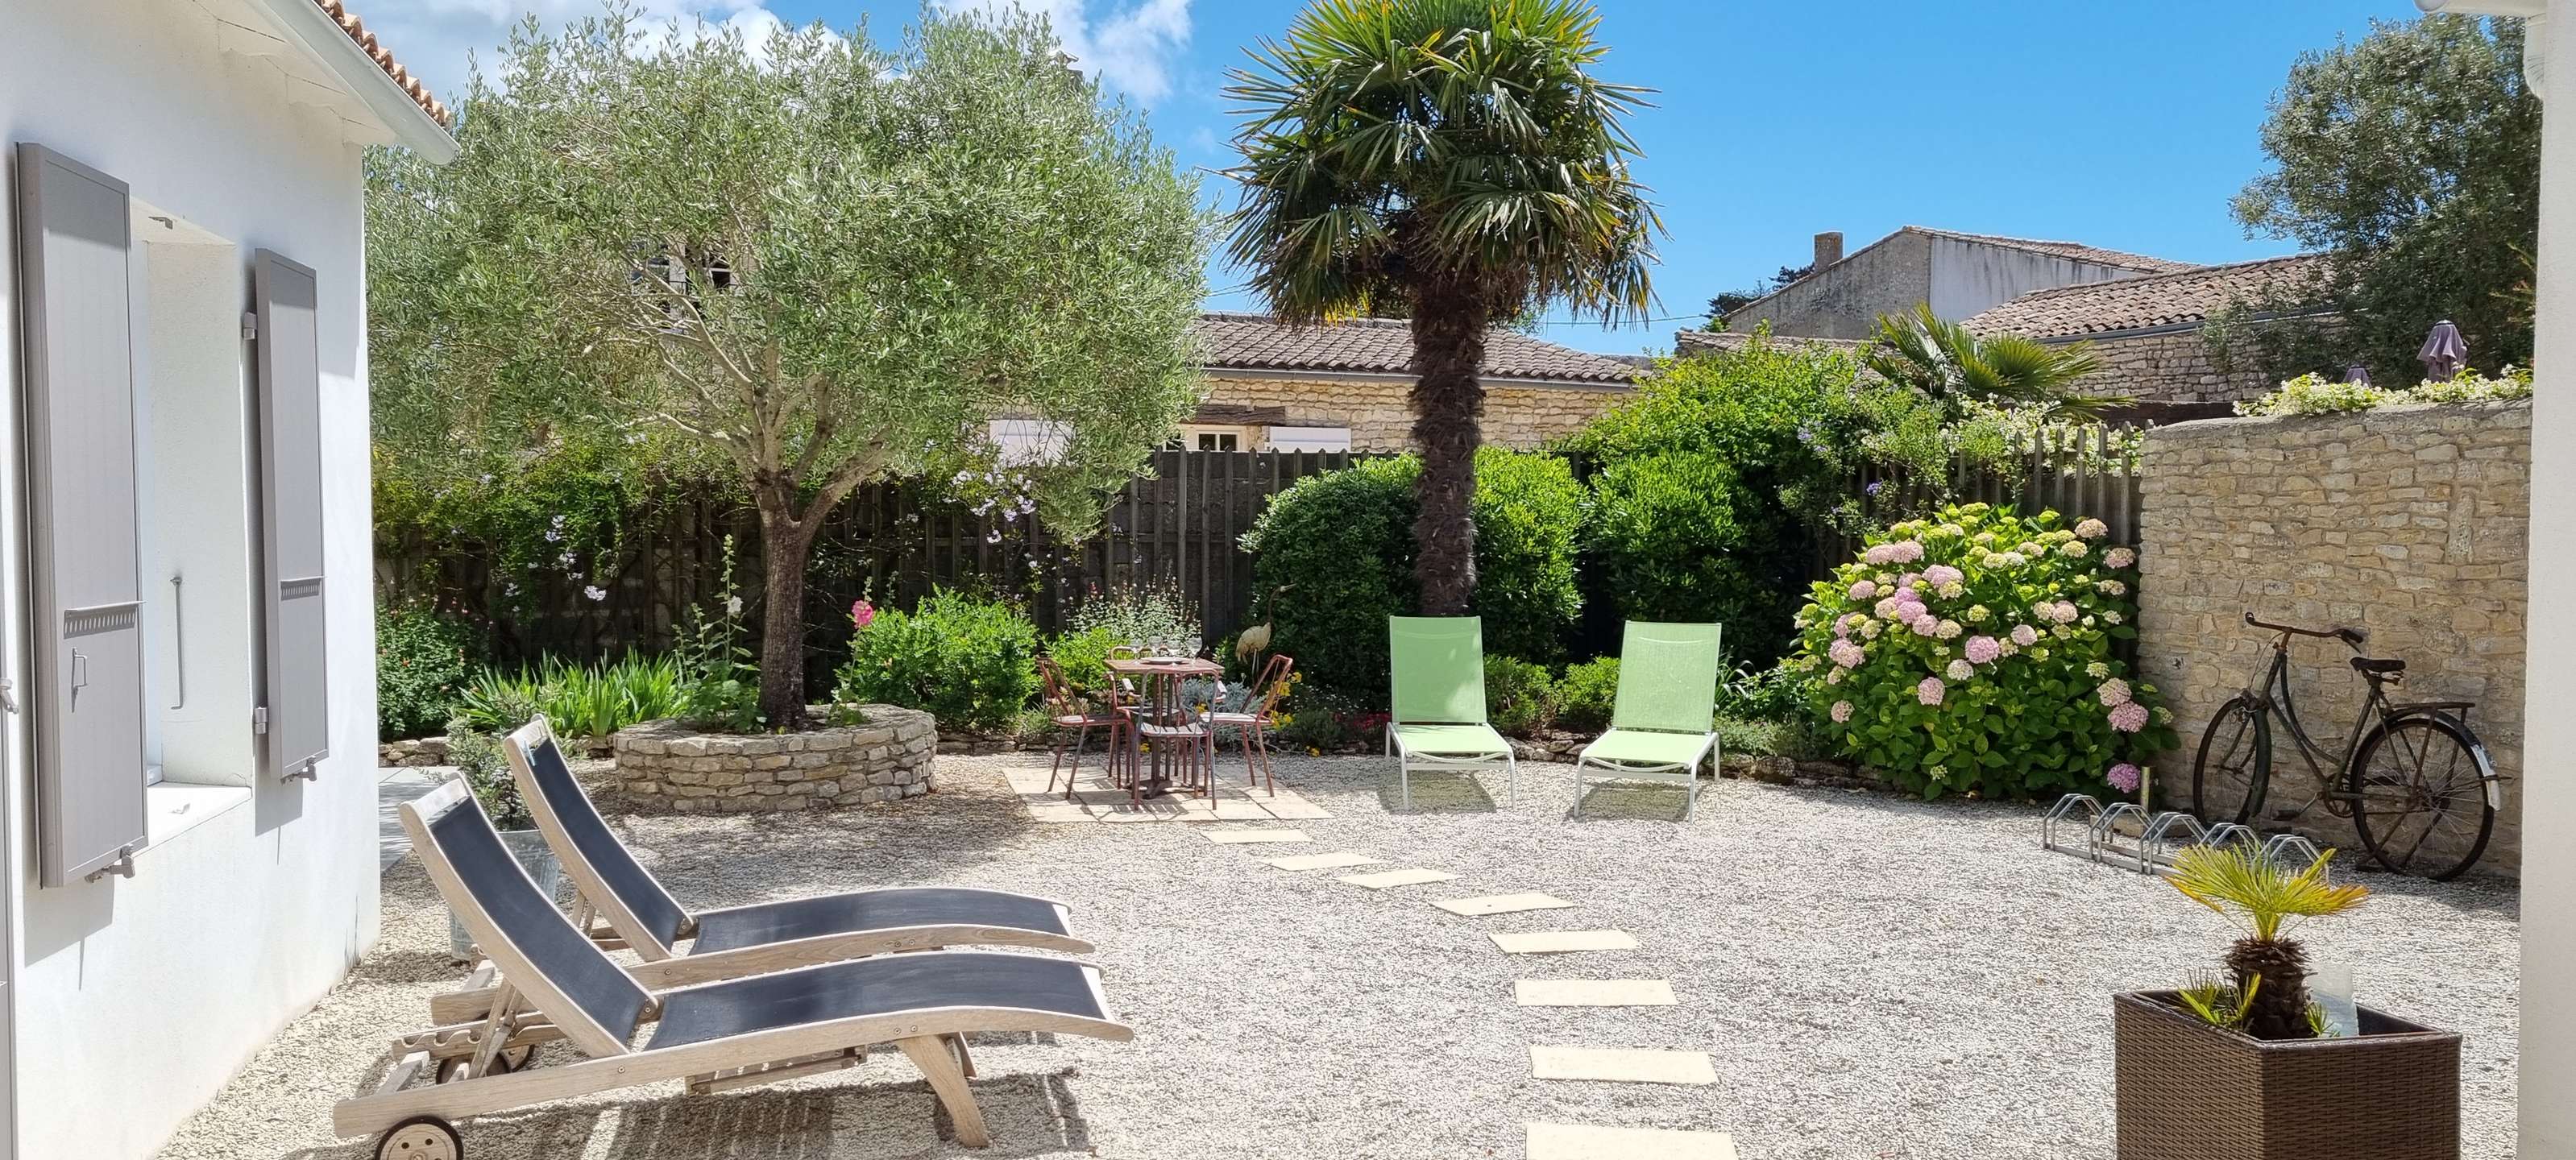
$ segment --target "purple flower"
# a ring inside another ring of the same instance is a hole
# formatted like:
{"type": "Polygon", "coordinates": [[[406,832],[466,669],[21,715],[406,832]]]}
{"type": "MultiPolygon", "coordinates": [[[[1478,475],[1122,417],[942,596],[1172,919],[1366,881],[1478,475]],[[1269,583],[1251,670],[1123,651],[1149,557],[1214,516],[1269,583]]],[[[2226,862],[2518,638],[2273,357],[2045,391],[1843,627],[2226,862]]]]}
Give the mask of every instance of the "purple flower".
{"type": "Polygon", "coordinates": [[[1884,486],[1884,481],[1871,481],[1864,489],[1866,495],[1873,497],[1877,496],[1884,486]]]}
{"type": "Polygon", "coordinates": [[[1975,664],[1987,664],[1997,659],[2001,653],[2001,644],[1994,637],[1981,635],[1969,639],[1964,647],[1965,656],[1967,660],[1975,664]]]}
{"type": "Polygon", "coordinates": [[[2140,784],[2142,774],[2139,767],[2130,763],[2123,762],[2112,765],[2106,772],[2106,780],[2116,789],[2124,793],[2135,792],[2140,784]]]}
{"type": "Polygon", "coordinates": [[[1916,694],[1921,704],[1936,707],[1942,704],[1946,689],[1943,681],[1937,677],[1926,677],[1917,685],[1916,694]]]}
{"type": "Polygon", "coordinates": [[[1848,591],[1849,598],[1856,601],[1869,600],[1876,596],[1877,586],[1872,580],[1864,579],[1854,583],[1848,591]]]}
{"type": "Polygon", "coordinates": [[[2133,700],[2122,703],[2109,711],[2109,722],[2114,729],[2126,733],[2135,733],[2143,729],[2149,719],[2149,710],[2142,704],[2133,700]]]}
{"type": "Polygon", "coordinates": [[[1964,573],[1952,566],[1936,564],[1928,567],[1922,572],[1922,578],[1937,590],[1946,586],[1964,581],[1964,573]]]}

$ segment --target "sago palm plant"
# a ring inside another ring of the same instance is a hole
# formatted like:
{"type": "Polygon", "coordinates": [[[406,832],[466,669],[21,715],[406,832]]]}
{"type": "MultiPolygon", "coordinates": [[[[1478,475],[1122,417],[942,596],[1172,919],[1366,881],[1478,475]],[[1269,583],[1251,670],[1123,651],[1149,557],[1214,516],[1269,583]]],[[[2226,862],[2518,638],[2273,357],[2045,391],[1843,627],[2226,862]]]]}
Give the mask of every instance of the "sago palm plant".
{"type": "Polygon", "coordinates": [[[1936,401],[1954,406],[1959,400],[1975,400],[2003,406],[2040,407],[2053,414],[2079,419],[2096,416],[2104,406],[2132,401],[2123,397],[2074,395],[2073,385],[2099,370],[2099,361],[2083,343],[2060,347],[2012,336],[1981,336],[1935,315],[1927,302],[1908,313],[1879,316],[1876,344],[1866,360],[1870,369],[1889,381],[1912,387],[1936,401]]]}
{"type": "Polygon", "coordinates": [[[2307,966],[2303,946],[2287,936],[2294,920],[2339,914],[2357,907],[2369,894],[2363,886],[2330,884],[2325,874],[2334,851],[2327,851],[2302,871],[2291,871],[2242,843],[2222,849],[2197,845],[2177,853],[2169,880],[2182,894],[2237,923],[2245,932],[2224,958],[2233,985],[2224,1019],[2195,1004],[2203,1017],[2223,1025],[2240,1021],[2246,1033],[2261,1039],[2311,1038],[2315,1033],[2308,1015],[2307,966]]]}
{"type": "Polygon", "coordinates": [[[1639,150],[1621,123],[1647,90],[1604,82],[1589,72],[1607,50],[1594,39],[1600,19],[1589,5],[1568,0],[1316,0],[1279,41],[1264,40],[1226,90],[1248,118],[1234,141],[1244,160],[1229,172],[1243,184],[1228,251],[1275,315],[1300,325],[1378,313],[1407,317],[1414,342],[1413,437],[1421,455],[1416,573],[1426,614],[1467,612],[1474,590],[1473,462],[1484,396],[1478,375],[1488,328],[1556,302],[1604,317],[1642,316],[1652,303],[1648,271],[1659,220],[1628,166],[1639,150]]]}

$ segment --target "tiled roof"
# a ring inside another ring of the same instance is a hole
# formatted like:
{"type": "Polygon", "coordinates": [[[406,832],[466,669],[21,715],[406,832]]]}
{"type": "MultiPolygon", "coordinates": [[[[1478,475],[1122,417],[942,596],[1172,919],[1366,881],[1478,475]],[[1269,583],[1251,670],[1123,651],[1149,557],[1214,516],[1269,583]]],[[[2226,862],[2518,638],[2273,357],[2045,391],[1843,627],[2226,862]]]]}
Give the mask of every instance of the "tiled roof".
{"type": "Polygon", "coordinates": [[[1968,233],[1908,225],[1904,230],[1955,240],[2042,253],[2078,261],[2155,273],[2177,272],[2198,268],[2197,264],[2116,251],[2069,241],[2053,241],[1968,233]]]}
{"type": "MultiPolygon", "coordinates": [[[[1677,331],[1675,335],[1676,354],[1685,357],[1701,353],[1738,350],[1752,344],[1758,336],[1754,331],[1713,331],[1692,329],[1677,331]]],[[[1775,335],[1763,339],[1770,345],[1776,347],[1804,346],[1862,351],[1874,345],[1875,341],[1775,335]]]]}
{"type": "MultiPolygon", "coordinates": [[[[1304,328],[1288,326],[1267,315],[1223,312],[1202,314],[1193,327],[1212,372],[1229,369],[1339,373],[1398,374],[1409,372],[1414,349],[1407,321],[1365,318],[1304,328]]],[[[1576,384],[1626,384],[1632,382],[1640,369],[1626,362],[1538,340],[1514,331],[1497,328],[1489,333],[1480,373],[1484,376],[1576,384]]]]}
{"type": "Polygon", "coordinates": [[[1980,333],[2007,333],[2039,338],[2066,337],[2197,323],[2234,301],[2257,302],[2273,291],[2296,293],[2323,269],[2321,255],[2296,255],[2285,257],[2191,269],[2176,273],[2075,285],[2037,291],[1995,306],[1965,321],[1967,328],[1980,333]]]}
{"type": "Polygon", "coordinates": [[[451,112],[420,79],[410,73],[341,0],[312,0],[327,15],[436,123],[452,130],[453,120],[451,112]]]}

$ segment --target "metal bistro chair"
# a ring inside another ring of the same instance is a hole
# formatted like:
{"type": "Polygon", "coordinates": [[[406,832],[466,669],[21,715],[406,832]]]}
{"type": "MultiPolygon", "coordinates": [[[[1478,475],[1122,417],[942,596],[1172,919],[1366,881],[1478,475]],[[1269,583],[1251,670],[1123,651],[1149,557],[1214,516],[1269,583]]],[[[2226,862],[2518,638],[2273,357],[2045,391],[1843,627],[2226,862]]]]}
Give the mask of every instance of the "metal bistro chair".
{"type": "Polygon", "coordinates": [[[1266,732],[1274,727],[1276,704],[1286,694],[1295,662],[1291,657],[1275,653],[1265,664],[1246,696],[1246,703],[1240,712],[1214,712],[1208,717],[1211,728],[1233,727],[1238,731],[1246,763],[1248,784],[1263,784],[1272,797],[1276,792],[1266,740],[1266,732]],[[1254,754],[1259,753],[1259,769],[1254,769],[1254,754]]]}
{"type": "MultiPolygon", "coordinates": [[[[1159,785],[1198,786],[1212,798],[1214,785],[1204,775],[1213,758],[1212,731],[1203,715],[1186,697],[1185,681],[1176,675],[1157,674],[1139,682],[1139,698],[1126,710],[1132,720],[1131,740],[1151,750],[1153,764],[1159,773],[1167,759],[1177,759],[1180,766],[1177,779],[1165,771],[1159,785]]],[[[1132,754],[1135,765],[1128,782],[1132,804],[1140,805],[1149,779],[1142,754],[1132,754]]]]}
{"type": "Polygon", "coordinates": [[[1095,728],[1106,728],[1108,732],[1104,755],[1114,784],[1118,776],[1117,763],[1121,733],[1126,720],[1120,702],[1119,683],[1113,680],[1105,683],[1101,693],[1105,703],[1096,711],[1071,689],[1056,661],[1043,656],[1037,660],[1050,720],[1056,731],[1048,792],[1052,792],[1058,771],[1063,773],[1066,786],[1065,797],[1072,800],[1078,778],[1079,760],[1090,732],[1095,728]],[[1068,731],[1073,739],[1070,748],[1071,765],[1066,765],[1068,731]]]}

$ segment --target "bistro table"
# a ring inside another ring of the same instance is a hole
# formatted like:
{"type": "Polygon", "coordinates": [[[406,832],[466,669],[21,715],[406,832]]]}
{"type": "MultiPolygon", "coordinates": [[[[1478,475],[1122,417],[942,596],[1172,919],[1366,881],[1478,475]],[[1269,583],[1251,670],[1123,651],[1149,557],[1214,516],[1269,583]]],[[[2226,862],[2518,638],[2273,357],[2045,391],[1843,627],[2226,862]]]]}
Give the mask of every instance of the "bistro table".
{"type": "Polygon", "coordinates": [[[1224,670],[1214,661],[1191,657],[1121,657],[1108,660],[1107,669],[1115,677],[1132,681],[1137,693],[1120,711],[1131,715],[1133,727],[1125,731],[1131,745],[1128,754],[1130,799],[1164,796],[1171,791],[1172,771],[1167,762],[1179,757],[1185,770],[1201,771],[1203,791],[1212,796],[1214,778],[1206,769],[1213,762],[1209,749],[1211,732],[1203,714],[1182,695],[1187,680],[1220,678],[1224,670]],[[1144,756],[1152,757],[1151,777],[1145,776],[1144,756]]]}

